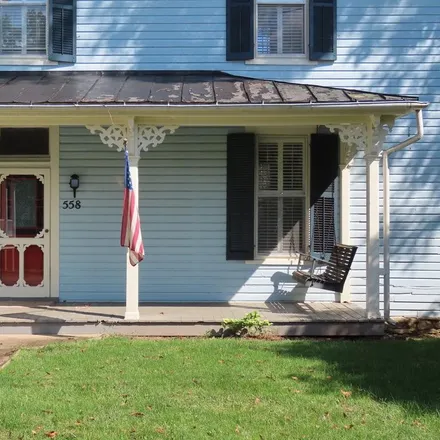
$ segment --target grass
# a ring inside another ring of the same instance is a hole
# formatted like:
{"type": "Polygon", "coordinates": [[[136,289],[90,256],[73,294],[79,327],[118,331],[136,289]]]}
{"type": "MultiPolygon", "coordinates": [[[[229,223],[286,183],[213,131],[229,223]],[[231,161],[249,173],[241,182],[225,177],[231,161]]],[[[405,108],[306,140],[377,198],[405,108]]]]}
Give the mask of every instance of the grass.
{"type": "Polygon", "coordinates": [[[115,338],[74,343],[51,345],[43,349],[22,350],[0,374],[0,439],[156,439],[317,439],[321,440],[344,439],[438,439],[440,434],[440,340],[400,341],[282,341],[198,339],[143,340],[115,338]]]}

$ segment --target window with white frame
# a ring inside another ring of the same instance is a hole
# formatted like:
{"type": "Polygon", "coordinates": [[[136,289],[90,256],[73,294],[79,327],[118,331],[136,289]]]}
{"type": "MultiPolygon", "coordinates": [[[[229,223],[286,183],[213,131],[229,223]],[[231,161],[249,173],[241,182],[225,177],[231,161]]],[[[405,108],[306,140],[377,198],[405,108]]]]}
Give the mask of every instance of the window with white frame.
{"type": "Polygon", "coordinates": [[[306,30],[305,19],[306,15],[305,4],[305,0],[288,0],[276,2],[272,0],[257,0],[257,6],[256,47],[257,56],[265,56],[306,55],[306,30]]]}
{"type": "Polygon", "coordinates": [[[46,54],[46,32],[47,10],[46,0],[0,0],[0,55],[42,55],[46,54]]]}
{"type": "Polygon", "coordinates": [[[257,255],[262,256],[293,255],[299,252],[304,252],[305,242],[306,202],[305,179],[305,141],[300,139],[281,139],[270,140],[261,139],[258,143],[257,164],[257,255]]]}

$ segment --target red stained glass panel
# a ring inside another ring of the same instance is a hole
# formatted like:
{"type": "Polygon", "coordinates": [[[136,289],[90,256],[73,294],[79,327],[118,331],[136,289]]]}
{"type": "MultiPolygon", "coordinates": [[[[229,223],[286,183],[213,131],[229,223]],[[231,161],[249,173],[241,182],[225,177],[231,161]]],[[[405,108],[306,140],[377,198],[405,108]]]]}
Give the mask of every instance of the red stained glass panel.
{"type": "Polygon", "coordinates": [[[39,246],[35,245],[30,245],[24,252],[24,282],[29,286],[38,286],[42,284],[44,277],[44,252],[39,246]]]}
{"type": "Polygon", "coordinates": [[[1,283],[5,286],[15,286],[19,279],[19,252],[16,247],[11,245],[7,245],[0,250],[0,279],[1,283]]]}

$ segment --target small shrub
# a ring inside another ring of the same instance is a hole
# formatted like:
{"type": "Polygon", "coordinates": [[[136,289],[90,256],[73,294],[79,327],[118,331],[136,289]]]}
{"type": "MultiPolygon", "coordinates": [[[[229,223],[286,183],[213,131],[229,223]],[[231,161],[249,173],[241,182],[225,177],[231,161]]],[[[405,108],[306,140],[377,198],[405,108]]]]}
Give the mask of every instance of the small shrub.
{"type": "Polygon", "coordinates": [[[247,314],[241,319],[224,319],[222,323],[224,330],[223,334],[229,334],[235,336],[242,336],[246,334],[257,335],[262,334],[264,329],[272,324],[267,320],[263,320],[259,312],[255,311],[247,314]]]}

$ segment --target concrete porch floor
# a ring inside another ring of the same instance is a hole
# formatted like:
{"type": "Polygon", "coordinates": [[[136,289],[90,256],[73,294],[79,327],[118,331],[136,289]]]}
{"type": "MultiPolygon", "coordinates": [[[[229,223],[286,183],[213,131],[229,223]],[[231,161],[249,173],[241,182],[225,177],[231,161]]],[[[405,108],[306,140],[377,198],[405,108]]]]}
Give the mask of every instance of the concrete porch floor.
{"type": "Polygon", "coordinates": [[[142,304],[140,308],[140,321],[124,321],[125,307],[121,304],[70,304],[45,301],[10,300],[0,300],[0,334],[47,334],[56,335],[113,334],[147,336],[200,336],[213,329],[218,331],[224,318],[242,318],[247,312],[256,311],[273,324],[272,328],[274,333],[284,336],[378,336],[384,334],[384,322],[380,319],[367,319],[365,310],[355,304],[327,303],[293,303],[281,302],[251,303],[247,302],[217,303],[142,304]]]}

